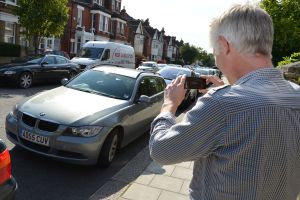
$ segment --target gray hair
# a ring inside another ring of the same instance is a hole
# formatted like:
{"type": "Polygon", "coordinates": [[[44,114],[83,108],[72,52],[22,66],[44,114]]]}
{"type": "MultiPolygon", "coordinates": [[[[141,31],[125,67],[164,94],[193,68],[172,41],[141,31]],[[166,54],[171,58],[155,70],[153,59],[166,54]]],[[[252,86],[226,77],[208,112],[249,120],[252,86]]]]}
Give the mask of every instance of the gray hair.
{"type": "Polygon", "coordinates": [[[220,36],[222,36],[237,49],[240,53],[251,54],[259,53],[271,57],[273,41],[273,36],[274,32],[272,20],[268,13],[256,6],[248,4],[244,5],[236,5],[230,8],[229,10],[219,17],[214,19],[213,20],[210,26],[210,42],[215,51],[217,55],[219,50],[218,40],[220,36]]]}

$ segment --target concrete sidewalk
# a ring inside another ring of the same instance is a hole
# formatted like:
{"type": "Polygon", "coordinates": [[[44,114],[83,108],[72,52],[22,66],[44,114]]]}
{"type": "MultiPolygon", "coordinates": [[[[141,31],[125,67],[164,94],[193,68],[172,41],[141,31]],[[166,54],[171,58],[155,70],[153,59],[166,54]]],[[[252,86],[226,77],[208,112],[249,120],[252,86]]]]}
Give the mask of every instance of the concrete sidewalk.
{"type": "MultiPolygon", "coordinates": [[[[192,177],[193,162],[186,162],[178,164],[162,166],[153,161],[150,157],[148,145],[138,154],[135,157],[104,185],[93,194],[88,200],[154,200],[188,200],[189,184],[192,177]]],[[[177,122],[181,120],[186,111],[175,118],[177,122]]]]}
{"type": "Polygon", "coordinates": [[[114,176],[88,199],[93,200],[98,200],[103,199],[108,200],[188,200],[188,191],[189,185],[192,175],[193,162],[186,162],[178,164],[162,166],[151,160],[148,147],[145,147],[142,151],[114,176]]]}

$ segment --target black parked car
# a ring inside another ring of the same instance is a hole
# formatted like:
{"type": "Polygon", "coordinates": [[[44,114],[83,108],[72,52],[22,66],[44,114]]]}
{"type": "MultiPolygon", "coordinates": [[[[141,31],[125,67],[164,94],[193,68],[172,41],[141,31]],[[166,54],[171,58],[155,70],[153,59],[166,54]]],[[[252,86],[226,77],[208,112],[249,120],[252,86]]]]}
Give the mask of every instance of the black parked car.
{"type": "Polygon", "coordinates": [[[50,54],[38,58],[32,59],[24,63],[18,63],[8,64],[0,67],[0,82],[5,82],[3,83],[11,82],[16,84],[22,88],[27,88],[31,87],[33,83],[38,82],[50,82],[59,81],[63,78],[71,78],[76,75],[80,72],[80,65],[73,63],[68,59],[62,56],[56,55],[50,55],[50,54]]]}
{"type": "MultiPolygon", "coordinates": [[[[158,71],[157,73],[163,77],[166,83],[167,84],[171,83],[172,80],[181,75],[186,75],[186,77],[196,77],[196,74],[191,69],[187,68],[180,67],[167,65],[158,71]]],[[[186,108],[197,99],[198,95],[198,90],[196,89],[190,89],[186,91],[185,97],[183,101],[180,105],[180,107],[185,108],[186,108]]]]}
{"type": "Polygon", "coordinates": [[[14,199],[16,191],[17,191],[17,183],[11,173],[11,161],[9,152],[4,142],[0,139],[0,200],[10,200],[14,199]]]}

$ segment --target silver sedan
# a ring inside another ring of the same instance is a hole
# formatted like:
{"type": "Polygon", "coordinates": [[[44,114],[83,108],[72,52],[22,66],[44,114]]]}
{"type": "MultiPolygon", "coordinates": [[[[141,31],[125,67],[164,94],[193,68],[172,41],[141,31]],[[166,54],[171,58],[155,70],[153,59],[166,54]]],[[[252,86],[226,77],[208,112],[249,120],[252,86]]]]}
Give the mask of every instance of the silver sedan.
{"type": "Polygon", "coordinates": [[[36,153],[56,159],[72,163],[87,165],[92,165],[98,163],[103,167],[108,167],[115,156],[117,150],[128,144],[138,137],[150,128],[150,123],[159,112],[163,101],[163,91],[166,85],[163,78],[158,75],[135,70],[117,67],[105,66],[101,66],[85,71],[62,86],[36,95],[29,99],[25,99],[21,102],[7,115],[5,128],[8,139],[15,144],[23,148],[36,153]]]}

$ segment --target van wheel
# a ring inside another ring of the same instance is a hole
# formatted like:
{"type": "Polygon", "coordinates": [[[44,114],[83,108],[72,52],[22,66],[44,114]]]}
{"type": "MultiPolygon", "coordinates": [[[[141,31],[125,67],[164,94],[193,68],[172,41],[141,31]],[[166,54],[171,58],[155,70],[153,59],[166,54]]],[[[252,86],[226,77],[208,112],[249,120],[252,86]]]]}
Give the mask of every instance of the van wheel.
{"type": "Polygon", "coordinates": [[[18,79],[19,85],[20,87],[26,89],[24,88],[29,88],[32,84],[33,78],[32,74],[28,72],[26,72],[22,73],[19,77],[19,81],[18,79]]]}
{"type": "Polygon", "coordinates": [[[99,161],[98,161],[101,168],[107,168],[112,162],[115,157],[116,154],[119,146],[119,141],[120,137],[119,132],[117,129],[114,129],[108,136],[105,141],[102,147],[99,158],[99,161]]]}

